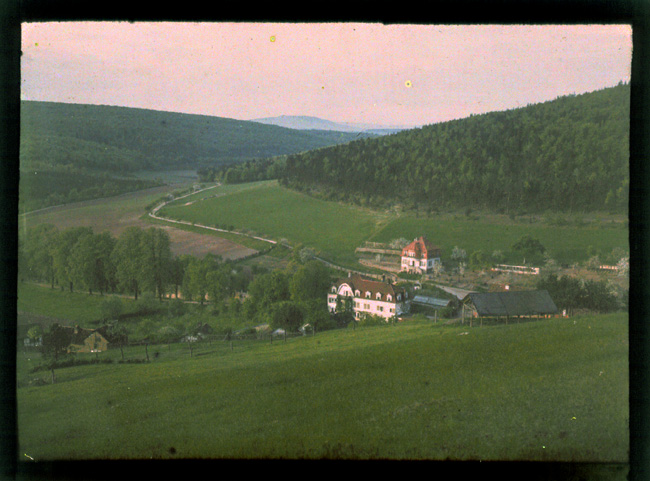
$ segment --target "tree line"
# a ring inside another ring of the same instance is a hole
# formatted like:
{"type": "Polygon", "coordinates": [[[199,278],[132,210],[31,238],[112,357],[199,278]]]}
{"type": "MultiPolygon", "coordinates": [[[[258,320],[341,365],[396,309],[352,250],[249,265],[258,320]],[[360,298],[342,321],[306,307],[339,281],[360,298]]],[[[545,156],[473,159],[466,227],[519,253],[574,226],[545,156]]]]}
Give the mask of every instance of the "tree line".
{"type": "Polygon", "coordinates": [[[287,156],[279,178],[282,185],[329,199],[343,200],[366,205],[384,205],[388,202],[400,202],[407,206],[427,210],[448,206],[482,208],[488,207],[503,213],[522,212],[601,210],[625,212],[628,204],[629,162],[630,84],[621,84],[615,87],[581,95],[571,95],[548,102],[502,112],[494,112],[427,126],[373,139],[363,139],[345,144],[287,156]]]}
{"type": "MultiPolygon", "coordinates": [[[[186,255],[175,256],[171,253],[169,236],[163,229],[130,227],[116,238],[107,232],[95,233],[88,227],[77,227],[60,230],[48,223],[30,228],[19,240],[19,279],[47,283],[51,288],[70,291],[86,291],[90,294],[125,294],[137,300],[145,294],[160,301],[165,297],[193,301],[200,306],[209,303],[214,315],[232,319],[234,324],[255,323],[295,330],[303,323],[311,322],[324,329],[332,325],[326,305],[326,295],[330,282],[329,270],[321,263],[305,257],[299,248],[293,250],[287,269],[267,272],[259,268],[247,268],[212,254],[201,257],[186,255]]],[[[122,314],[121,301],[111,302],[107,301],[102,317],[115,318],[122,314]]],[[[179,301],[170,304],[168,311],[172,316],[182,316],[186,310],[179,301]]],[[[156,312],[155,307],[148,305],[147,312],[156,312]]]]}

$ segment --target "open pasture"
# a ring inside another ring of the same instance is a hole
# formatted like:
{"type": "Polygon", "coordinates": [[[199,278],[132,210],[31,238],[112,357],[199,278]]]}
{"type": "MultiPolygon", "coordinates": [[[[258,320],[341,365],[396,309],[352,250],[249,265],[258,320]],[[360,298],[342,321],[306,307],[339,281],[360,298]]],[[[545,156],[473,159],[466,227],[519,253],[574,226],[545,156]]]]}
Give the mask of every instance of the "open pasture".
{"type": "Polygon", "coordinates": [[[530,223],[512,221],[503,216],[498,223],[491,219],[483,221],[442,215],[425,218],[418,218],[413,215],[404,215],[394,219],[368,240],[375,242],[387,242],[400,237],[411,239],[423,235],[442,248],[443,256],[449,258],[455,246],[465,250],[468,256],[475,251],[482,250],[488,257],[496,250],[501,250],[509,263],[519,263],[523,261],[520,255],[512,251],[511,246],[526,234],[538,239],[551,257],[560,263],[569,264],[586,261],[589,257],[588,249],[607,255],[616,247],[629,251],[628,231],[622,224],[604,223],[596,223],[579,226],[553,226],[542,222],[530,223]]]}
{"type": "MultiPolygon", "coordinates": [[[[156,222],[146,216],[145,207],[169,193],[178,190],[178,186],[166,186],[105,199],[97,199],[55,207],[19,217],[19,233],[24,234],[27,228],[40,224],[51,224],[60,229],[82,226],[91,228],[98,233],[106,231],[117,237],[129,227],[135,226],[145,228],[155,224],[165,229],[170,237],[172,252],[177,255],[186,254],[201,256],[210,253],[220,255],[226,259],[235,259],[249,255],[257,249],[262,248],[265,244],[237,236],[217,233],[156,222]]],[[[214,195],[209,190],[204,195],[214,195]]]]}
{"type": "Polygon", "coordinates": [[[231,225],[236,229],[250,230],[276,240],[285,238],[292,243],[317,248],[328,260],[359,268],[353,251],[367,241],[386,242],[403,237],[410,240],[423,234],[442,248],[444,257],[449,258],[455,245],[465,250],[468,256],[479,249],[489,256],[496,250],[502,251],[507,262],[518,263],[523,261],[510,247],[523,236],[528,235],[539,239],[556,262],[570,264],[589,259],[589,249],[607,255],[616,247],[628,250],[628,230],[622,223],[602,222],[557,226],[541,222],[532,223],[508,219],[506,215],[474,219],[442,213],[423,216],[407,213],[400,214],[383,212],[318,199],[278,186],[275,181],[229,186],[232,190],[225,195],[191,203],[179,201],[161,210],[163,216],[208,225],[231,225]]]}
{"type": "Polygon", "coordinates": [[[333,331],[231,351],[214,343],[193,356],[161,353],[158,359],[145,364],[100,364],[58,369],[56,384],[17,388],[19,455],[35,459],[262,458],[525,460],[592,462],[628,462],[628,342],[627,315],[620,313],[485,327],[451,326],[421,322],[333,331]]]}
{"type": "Polygon", "coordinates": [[[201,202],[185,203],[181,201],[161,209],[160,215],[175,219],[211,226],[228,225],[263,236],[267,236],[274,240],[286,239],[293,245],[302,244],[319,250],[324,257],[336,259],[340,262],[354,263],[354,249],[370,236],[385,222],[386,218],[384,214],[347,205],[319,200],[294,191],[279,187],[275,181],[250,184],[240,184],[238,189],[226,195],[207,199],[201,202]]]}

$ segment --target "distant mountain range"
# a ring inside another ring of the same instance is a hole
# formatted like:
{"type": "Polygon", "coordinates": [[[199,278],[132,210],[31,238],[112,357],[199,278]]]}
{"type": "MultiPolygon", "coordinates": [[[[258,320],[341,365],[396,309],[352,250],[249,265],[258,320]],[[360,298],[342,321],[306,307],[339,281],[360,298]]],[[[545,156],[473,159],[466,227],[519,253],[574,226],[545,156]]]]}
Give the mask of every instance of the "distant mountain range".
{"type": "Polygon", "coordinates": [[[282,116],[253,119],[250,121],[270,125],[274,125],[299,130],[323,130],[343,132],[358,132],[369,133],[377,135],[386,135],[415,127],[399,126],[385,126],[373,124],[352,123],[344,122],[336,122],[316,117],[306,116],[302,116],[280,115],[282,116]]]}

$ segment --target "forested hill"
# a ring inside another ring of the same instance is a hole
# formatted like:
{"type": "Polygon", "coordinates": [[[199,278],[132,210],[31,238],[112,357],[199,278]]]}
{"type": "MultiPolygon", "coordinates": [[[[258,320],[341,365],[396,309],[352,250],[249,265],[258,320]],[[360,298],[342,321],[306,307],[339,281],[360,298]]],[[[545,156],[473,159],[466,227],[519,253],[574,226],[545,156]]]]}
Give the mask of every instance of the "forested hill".
{"type": "Polygon", "coordinates": [[[119,107],[45,102],[23,101],[21,105],[20,188],[19,199],[21,212],[57,204],[117,194],[153,186],[155,182],[124,177],[138,171],[192,170],[300,152],[348,141],[360,137],[357,133],[318,131],[301,131],[233,119],[119,107]]]}
{"type": "Polygon", "coordinates": [[[606,210],[623,212],[627,209],[629,177],[629,120],[630,84],[621,85],[585,94],[562,97],[552,101],[503,112],[494,112],[428,126],[374,139],[366,139],[288,157],[280,180],[283,185],[329,198],[374,205],[398,201],[412,207],[428,210],[442,207],[489,208],[501,212],[560,210],[606,210]]]}
{"type": "Polygon", "coordinates": [[[21,106],[21,166],[39,167],[44,162],[50,167],[69,164],[81,169],[102,170],[194,169],[204,165],[214,165],[294,153],[350,141],[358,137],[356,133],[316,131],[301,131],[234,119],[120,107],[46,102],[22,101],[21,106]]]}

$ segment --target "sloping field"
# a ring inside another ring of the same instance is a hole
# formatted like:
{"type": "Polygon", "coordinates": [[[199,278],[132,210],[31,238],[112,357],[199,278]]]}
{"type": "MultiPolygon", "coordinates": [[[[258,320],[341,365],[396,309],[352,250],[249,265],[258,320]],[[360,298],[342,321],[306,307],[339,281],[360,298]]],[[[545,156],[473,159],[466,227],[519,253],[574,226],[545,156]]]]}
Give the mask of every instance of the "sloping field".
{"type": "Polygon", "coordinates": [[[294,245],[301,244],[315,248],[322,252],[324,256],[337,259],[342,262],[355,262],[354,250],[366,239],[385,223],[387,218],[384,214],[344,204],[322,201],[291,190],[279,187],[275,181],[240,185],[238,190],[233,190],[227,195],[205,199],[201,202],[179,202],[161,209],[158,215],[210,226],[231,225],[238,229],[248,230],[275,240],[286,239],[294,245]]]}
{"type": "Polygon", "coordinates": [[[542,223],[528,223],[508,221],[504,215],[499,222],[491,219],[485,221],[441,216],[437,218],[424,220],[409,214],[393,220],[369,240],[377,242],[389,242],[396,238],[403,237],[410,239],[423,235],[442,248],[443,256],[449,257],[455,245],[466,250],[468,257],[473,251],[481,250],[489,256],[496,250],[501,250],[503,254],[513,258],[511,262],[522,262],[521,256],[511,252],[511,245],[526,234],[539,239],[551,257],[561,263],[583,262],[589,258],[588,248],[607,255],[616,247],[629,251],[628,230],[622,222],[594,223],[581,226],[552,226],[542,223]]]}
{"type": "MultiPolygon", "coordinates": [[[[44,223],[52,224],[61,229],[80,226],[92,227],[95,232],[107,231],[116,237],[129,227],[134,226],[146,228],[152,225],[142,218],[145,213],[144,207],[176,189],[172,187],[160,187],[106,199],[99,199],[50,208],[20,217],[20,233],[26,227],[44,223]]],[[[214,233],[206,233],[178,228],[168,225],[162,225],[170,237],[172,252],[177,255],[184,254],[203,256],[208,253],[220,255],[226,259],[235,259],[253,254],[256,250],[214,233]]]]}
{"type": "Polygon", "coordinates": [[[83,366],[57,370],[57,384],[17,388],[19,453],[37,461],[45,459],[253,458],[422,459],[525,460],[626,463],[628,459],[628,353],[627,314],[618,314],[473,328],[426,323],[416,323],[325,332],[277,343],[257,342],[251,347],[206,344],[192,357],[167,357],[165,348],[151,363],[83,366]]]}
{"type": "Polygon", "coordinates": [[[178,202],[161,210],[162,215],[181,220],[214,226],[228,224],[238,229],[247,229],[276,240],[286,238],[293,244],[302,244],[318,249],[329,260],[349,266],[358,265],[354,250],[363,245],[365,241],[388,242],[400,238],[410,239],[423,235],[442,248],[444,258],[449,258],[455,245],[465,249],[468,255],[481,249],[488,257],[496,250],[500,250],[510,262],[523,262],[521,255],[513,252],[511,246],[526,234],[538,238],[553,259],[568,264],[584,261],[590,257],[589,250],[607,255],[616,247],[629,251],[628,231],[623,222],[595,222],[582,225],[552,226],[541,222],[533,223],[510,220],[507,216],[489,216],[484,219],[473,220],[448,214],[418,217],[413,214],[399,214],[366,209],[336,202],[326,202],[280,186],[274,181],[231,186],[224,196],[207,198],[201,202],[178,202]]]}

